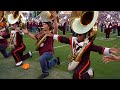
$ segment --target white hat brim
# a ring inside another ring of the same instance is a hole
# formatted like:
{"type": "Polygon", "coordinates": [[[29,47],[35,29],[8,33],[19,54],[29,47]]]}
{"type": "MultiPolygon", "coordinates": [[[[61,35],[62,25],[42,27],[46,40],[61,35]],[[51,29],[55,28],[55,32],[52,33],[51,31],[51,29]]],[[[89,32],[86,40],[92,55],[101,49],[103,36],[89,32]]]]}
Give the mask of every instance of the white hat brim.
{"type": "Polygon", "coordinates": [[[79,34],[83,34],[87,32],[93,27],[97,20],[98,16],[98,11],[94,11],[94,15],[93,19],[90,24],[86,26],[87,25],[84,25],[80,24],[80,22],[81,18],[78,18],[74,19],[73,24],[72,22],[72,27],[73,31],[79,34]]]}
{"type": "Polygon", "coordinates": [[[52,15],[48,12],[50,11],[43,11],[40,13],[41,21],[43,22],[47,22],[52,21],[48,18],[52,15]]]}
{"type": "Polygon", "coordinates": [[[8,22],[11,24],[13,24],[17,22],[18,20],[18,18],[14,19],[13,16],[13,14],[9,14],[11,15],[8,15],[8,22]]]}

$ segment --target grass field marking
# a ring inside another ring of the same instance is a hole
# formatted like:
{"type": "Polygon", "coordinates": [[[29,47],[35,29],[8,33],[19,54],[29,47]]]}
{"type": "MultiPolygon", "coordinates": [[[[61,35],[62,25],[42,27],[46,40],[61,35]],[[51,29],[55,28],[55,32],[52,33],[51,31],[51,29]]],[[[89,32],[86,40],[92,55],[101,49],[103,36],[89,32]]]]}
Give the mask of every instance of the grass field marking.
{"type": "Polygon", "coordinates": [[[34,51],[31,53],[37,53],[39,51],[34,51]]]}

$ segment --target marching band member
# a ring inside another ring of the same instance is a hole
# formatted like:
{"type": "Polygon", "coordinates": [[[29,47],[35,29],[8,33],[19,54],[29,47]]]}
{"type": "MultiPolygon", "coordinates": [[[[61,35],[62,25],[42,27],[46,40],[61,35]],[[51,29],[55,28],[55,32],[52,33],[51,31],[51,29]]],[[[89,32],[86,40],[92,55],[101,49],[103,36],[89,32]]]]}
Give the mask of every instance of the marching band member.
{"type": "Polygon", "coordinates": [[[104,38],[109,39],[111,30],[112,28],[111,22],[108,22],[106,25],[105,31],[106,35],[106,37],[104,38]]]}
{"type": "Polygon", "coordinates": [[[23,41],[23,38],[24,32],[20,30],[19,25],[18,27],[19,23],[17,22],[14,24],[12,24],[12,30],[10,34],[11,40],[11,44],[12,42],[14,46],[11,52],[13,57],[15,60],[16,65],[17,67],[21,65],[22,65],[24,59],[25,61],[27,58],[32,57],[32,52],[29,51],[29,52],[24,55],[23,54],[23,53],[26,49],[26,47],[23,41]]]}
{"type": "Polygon", "coordinates": [[[4,11],[0,11],[0,15],[3,15],[1,16],[0,17],[1,17],[0,20],[0,51],[5,58],[8,58],[11,54],[11,52],[7,52],[6,50],[8,46],[8,41],[7,40],[9,37],[8,32],[6,26],[4,15],[4,11]]]}
{"type": "Polygon", "coordinates": [[[76,37],[72,36],[70,38],[63,36],[53,34],[49,33],[47,33],[47,36],[52,36],[53,38],[54,39],[62,43],[69,44],[71,49],[71,55],[70,60],[73,60],[69,63],[68,68],[68,70],[73,71],[73,79],[91,79],[89,78],[93,77],[94,73],[93,72],[91,68],[90,70],[90,52],[92,51],[100,53],[98,54],[110,55],[112,53],[117,53],[117,49],[113,48],[109,48],[95,45],[93,41],[94,41],[96,34],[97,28],[97,24],[95,23],[97,19],[98,13],[97,11],[91,12],[83,12],[79,11],[77,12],[72,12],[71,17],[71,25],[73,29],[76,33],[76,37]],[[80,18],[82,15],[82,19],[77,17],[79,16],[80,18]],[[84,25],[87,27],[82,27],[84,25]],[[92,19],[90,18],[93,17],[92,19]],[[76,16],[77,18],[75,18],[76,16]],[[82,26],[81,24],[82,22],[82,26]],[[78,61],[75,61],[76,60],[78,61]]]}
{"type": "MultiPolygon", "coordinates": [[[[49,59],[52,59],[54,56],[54,47],[53,49],[54,45],[53,46],[54,41],[53,38],[48,36],[42,43],[42,44],[38,46],[39,55],[40,55],[39,59],[41,68],[42,69],[42,73],[40,77],[38,78],[41,79],[47,77],[49,74],[49,69],[56,65],[56,64],[59,65],[60,63],[59,57],[57,57],[52,60],[49,59]]],[[[56,16],[56,12],[54,10],[52,13],[54,21],[53,20],[53,25],[50,21],[44,22],[42,22],[43,29],[42,31],[41,29],[39,33],[35,35],[31,33],[26,29],[25,31],[24,29],[24,33],[25,33],[32,38],[38,41],[39,39],[39,37],[44,37],[46,33],[50,32],[50,33],[52,32],[56,34],[57,34],[58,30],[57,20],[56,16]]]]}
{"type": "MultiPolygon", "coordinates": [[[[116,49],[110,48],[108,48],[100,46],[95,45],[93,41],[91,41],[91,43],[85,51],[82,56],[81,60],[78,65],[73,71],[73,79],[90,79],[90,77],[92,77],[94,73],[93,73],[91,69],[89,72],[90,64],[90,52],[92,51],[100,53],[98,54],[102,54],[109,55],[111,53],[116,53],[116,49]]],[[[72,49],[73,56],[77,51],[80,51],[83,46],[84,42],[85,44],[84,40],[86,36],[86,33],[82,34],[76,34],[76,37],[72,37],[68,38],[64,36],[56,35],[55,34],[53,35],[50,33],[49,32],[48,36],[53,36],[53,39],[54,39],[62,43],[69,44],[72,49]]]]}

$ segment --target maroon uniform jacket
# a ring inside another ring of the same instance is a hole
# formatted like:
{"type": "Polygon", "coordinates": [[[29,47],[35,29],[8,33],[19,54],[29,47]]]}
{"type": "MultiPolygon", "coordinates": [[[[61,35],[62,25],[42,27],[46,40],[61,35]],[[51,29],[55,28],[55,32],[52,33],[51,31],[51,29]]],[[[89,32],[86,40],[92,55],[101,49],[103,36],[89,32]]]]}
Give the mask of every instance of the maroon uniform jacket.
{"type": "MultiPolygon", "coordinates": [[[[39,54],[41,55],[45,52],[54,52],[54,50],[53,45],[54,41],[53,37],[47,36],[46,40],[42,43],[39,49],[39,54]]],[[[36,37],[37,40],[38,38],[38,37],[41,33],[41,31],[38,35],[37,33],[35,37],[36,37]]]]}
{"type": "Polygon", "coordinates": [[[8,37],[9,39],[8,34],[5,27],[6,27],[5,19],[6,20],[5,18],[2,18],[0,22],[0,27],[2,27],[2,29],[0,31],[2,34],[0,37],[0,44],[5,46],[7,48],[8,47],[8,43],[7,39],[8,37]]]}
{"type": "Polygon", "coordinates": [[[24,50],[25,52],[26,47],[23,41],[23,37],[24,33],[22,32],[16,32],[14,29],[13,31],[12,29],[10,38],[14,38],[12,39],[13,41],[14,46],[12,50],[12,56],[14,57],[17,67],[20,61],[21,64],[23,60],[25,60],[31,56],[29,55],[31,54],[27,53],[23,55],[24,50]]]}
{"type": "Polygon", "coordinates": [[[105,33],[110,33],[112,30],[112,24],[111,23],[107,25],[105,29],[105,33]]]}
{"type": "Polygon", "coordinates": [[[12,29],[11,34],[13,38],[13,42],[15,47],[17,47],[21,45],[22,42],[23,44],[23,33],[15,32],[17,31],[13,30],[12,29]]]}
{"type": "Polygon", "coordinates": [[[4,28],[1,30],[0,31],[2,34],[0,37],[0,45],[4,45],[7,49],[8,46],[8,41],[7,40],[8,36],[7,38],[8,34],[6,30],[6,28],[4,28]]]}
{"type": "MultiPolygon", "coordinates": [[[[83,54],[80,62],[76,68],[74,69],[74,73],[78,73],[85,72],[90,66],[90,53],[91,51],[98,52],[100,54],[104,54],[109,55],[110,54],[109,51],[110,48],[106,48],[92,44],[94,43],[92,42],[83,54]]],[[[72,50],[73,55],[77,50],[78,49],[79,51],[82,47],[84,43],[85,42],[82,42],[78,43],[77,41],[77,37],[72,37],[68,38],[63,36],[56,35],[55,34],[53,38],[59,41],[59,42],[69,44],[72,50]]]]}

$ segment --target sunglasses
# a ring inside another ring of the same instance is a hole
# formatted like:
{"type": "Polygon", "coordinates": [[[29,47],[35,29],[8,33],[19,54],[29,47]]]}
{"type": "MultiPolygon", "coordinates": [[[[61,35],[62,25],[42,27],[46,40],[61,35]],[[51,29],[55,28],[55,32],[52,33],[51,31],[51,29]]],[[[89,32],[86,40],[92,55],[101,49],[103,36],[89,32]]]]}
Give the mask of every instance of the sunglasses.
{"type": "Polygon", "coordinates": [[[76,34],[77,37],[78,35],[81,36],[84,34],[76,34]]]}

